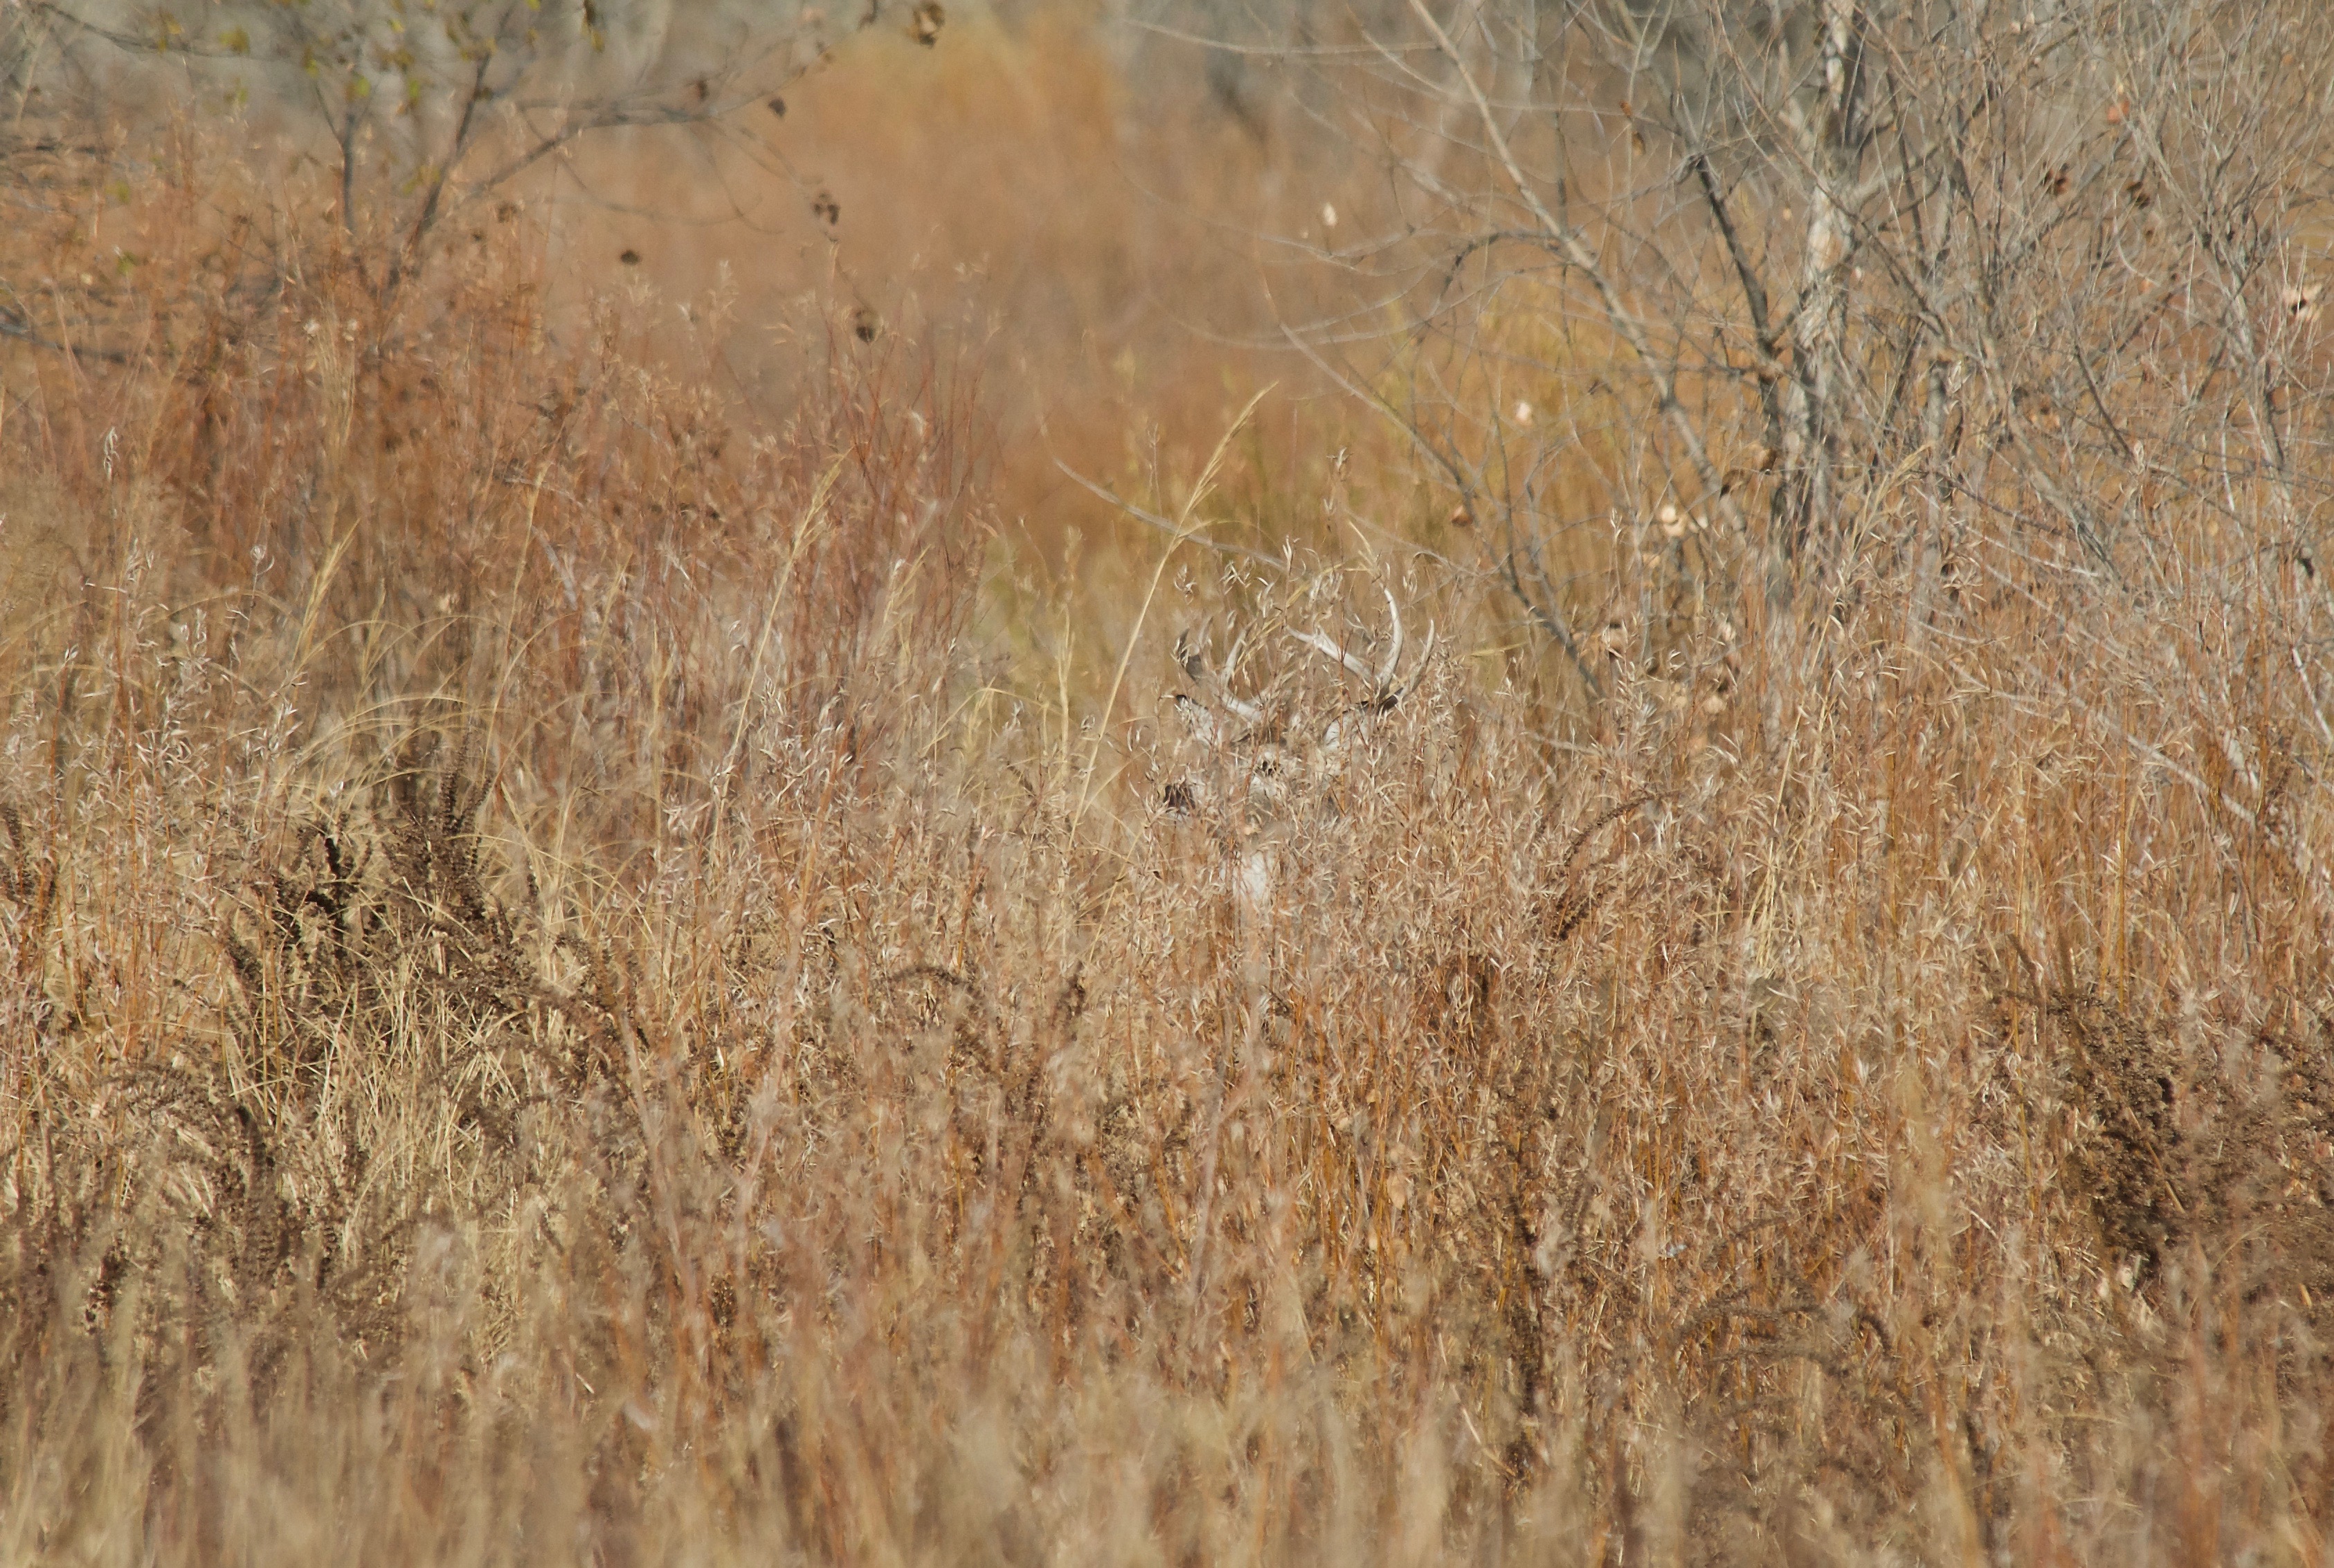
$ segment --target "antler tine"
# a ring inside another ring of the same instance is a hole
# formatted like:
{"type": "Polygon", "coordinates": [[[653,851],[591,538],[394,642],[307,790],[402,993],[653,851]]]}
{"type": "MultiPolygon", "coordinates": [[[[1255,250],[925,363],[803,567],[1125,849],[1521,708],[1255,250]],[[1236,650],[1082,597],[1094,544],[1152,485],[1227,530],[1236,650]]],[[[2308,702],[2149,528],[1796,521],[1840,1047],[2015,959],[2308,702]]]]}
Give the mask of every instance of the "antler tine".
{"type": "Polygon", "coordinates": [[[1375,679],[1375,672],[1362,659],[1323,633],[1308,630],[1292,632],[1291,636],[1297,641],[1336,662],[1353,675],[1365,681],[1375,679]]]}
{"type": "Polygon", "coordinates": [[[1396,601],[1390,588],[1382,584],[1382,591],[1388,605],[1392,624],[1392,638],[1390,649],[1374,676],[1374,695],[1382,696],[1393,690],[1393,680],[1398,666],[1403,645],[1403,630],[1396,601]]]}
{"type": "Polygon", "coordinates": [[[1424,644],[1413,667],[1410,681],[1396,694],[1397,697],[1415,689],[1422,679],[1432,659],[1436,643],[1436,629],[1434,623],[1430,620],[1424,644]]]}
{"type": "MultiPolygon", "coordinates": [[[[1220,670],[1210,661],[1205,650],[1209,637],[1194,639],[1188,628],[1178,634],[1172,658],[1188,678],[1206,690],[1221,707],[1241,722],[1253,725],[1262,718],[1261,706],[1238,698],[1231,691],[1228,677],[1237,663],[1246,633],[1236,637],[1224,667],[1220,670]]],[[[1183,694],[1174,699],[1188,726],[1203,744],[1213,746],[1223,737],[1220,726],[1203,704],[1183,694]]]]}
{"type": "Polygon", "coordinates": [[[1172,699],[1175,709],[1190,734],[1203,746],[1210,750],[1216,749],[1225,738],[1221,723],[1203,704],[1188,694],[1177,693],[1172,699]]]}
{"type": "Polygon", "coordinates": [[[1237,669],[1247,638],[1247,631],[1244,627],[1236,635],[1222,666],[1214,675],[1214,686],[1217,697],[1230,712],[1244,723],[1254,725],[1261,720],[1264,712],[1260,705],[1242,700],[1235,696],[1230,688],[1230,678],[1237,669]]]}

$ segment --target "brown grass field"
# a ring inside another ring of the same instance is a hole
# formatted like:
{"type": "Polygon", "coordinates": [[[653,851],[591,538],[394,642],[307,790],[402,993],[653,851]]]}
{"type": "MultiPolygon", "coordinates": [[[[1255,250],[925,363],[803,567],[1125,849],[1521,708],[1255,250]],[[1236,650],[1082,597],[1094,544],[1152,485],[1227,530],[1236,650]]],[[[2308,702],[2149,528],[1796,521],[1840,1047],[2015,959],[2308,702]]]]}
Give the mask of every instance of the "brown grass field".
{"type": "MultiPolygon", "coordinates": [[[[1160,244],[1145,313],[1113,319],[1102,274],[1142,257],[1114,149],[1064,140],[1108,66],[1058,41],[1000,73],[1001,33],[971,78],[913,90],[977,130],[982,81],[1022,82],[998,114],[1060,154],[1024,210],[960,194],[990,179],[955,163],[887,197],[832,156],[815,174],[885,216],[858,256],[618,267],[621,216],[467,219],[430,285],[382,308],[317,201],[204,122],[16,159],[0,269],[37,332],[0,339],[0,1559],[101,1563],[2334,1563],[2334,828],[2325,690],[2334,606],[2306,544],[2319,504],[2231,481],[2120,601],[2005,524],[1964,533],[1929,601],[1875,555],[1834,580],[1722,612],[1664,584],[1733,546],[1609,547],[1579,607],[1609,630],[1596,705],[1449,550],[1444,510],[1399,446],[1293,368],[1178,334],[1252,264],[1160,244]],[[1183,632],[1262,717],[1213,748],[1176,722],[1183,632]],[[1391,712],[1297,636],[1390,651],[1389,595],[1408,631],[1391,712]],[[1064,487],[1056,456],[1205,531],[1180,544],[1064,487]],[[959,274],[944,246],[1039,248],[1045,270],[959,274]]],[[[1866,520],[1876,538],[1920,504],[1880,494],[1866,520]]]]}

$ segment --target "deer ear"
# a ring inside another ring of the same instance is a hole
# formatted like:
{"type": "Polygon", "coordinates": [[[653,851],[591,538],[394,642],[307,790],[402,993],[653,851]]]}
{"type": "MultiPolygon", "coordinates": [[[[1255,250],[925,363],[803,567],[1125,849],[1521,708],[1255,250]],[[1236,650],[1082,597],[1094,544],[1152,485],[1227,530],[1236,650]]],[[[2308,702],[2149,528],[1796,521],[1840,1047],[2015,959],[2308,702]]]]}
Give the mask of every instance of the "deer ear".
{"type": "Polygon", "coordinates": [[[1201,650],[1202,644],[1194,641],[1190,630],[1186,629],[1178,632],[1172,656],[1176,663],[1190,679],[1199,681],[1206,678],[1207,668],[1201,650]]]}

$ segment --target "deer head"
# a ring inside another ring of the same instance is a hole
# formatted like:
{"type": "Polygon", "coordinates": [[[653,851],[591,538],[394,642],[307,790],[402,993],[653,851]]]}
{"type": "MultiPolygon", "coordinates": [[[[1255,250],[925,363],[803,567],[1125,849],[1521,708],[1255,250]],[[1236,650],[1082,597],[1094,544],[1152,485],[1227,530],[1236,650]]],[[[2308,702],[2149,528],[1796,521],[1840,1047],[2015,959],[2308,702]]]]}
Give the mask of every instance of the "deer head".
{"type": "Polygon", "coordinates": [[[1287,632],[1292,641],[1364,683],[1361,701],[1342,700],[1324,722],[1318,706],[1291,700],[1285,676],[1246,699],[1232,689],[1249,639],[1245,631],[1235,638],[1220,667],[1210,659],[1207,636],[1185,632],[1176,640],[1174,660],[1195,688],[1173,696],[1178,717],[1210,765],[1172,778],[1165,786],[1162,802],[1173,814],[1210,818],[1225,851],[1224,884],[1245,916],[1256,918],[1268,910],[1279,877],[1280,843],[1324,774],[1341,765],[1360,735],[1414,692],[1435,647],[1433,627],[1406,676],[1402,666],[1406,641],[1399,608],[1388,591],[1389,632],[1384,655],[1374,665],[1336,639],[1316,629],[1287,632]]]}
{"type": "MultiPolygon", "coordinates": [[[[1364,682],[1366,693],[1359,702],[1344,704],[1315,734],[1292,728],[1286,705],[1275,701],[1269,689],[1258,699],[1242,699],[1231,688],[1248,638],[1245,630],[1236,637],[1220,668],[1209,658],[1208,639],[1187,631],[1178,636],[1173,658],[1196,689],[1174,694],[1174,707],[1191,739],[1217,764],[1219,777],[1239,775],[1239,790],[1250,806],[1279,803],[1304,766],[1316,768],[1339,759],[1371,722],[1393,710],[1414,689],[1434,650],[1435,634],[1431,622],[1424,645],[1405,677],[1401,669],[1406,638],[1397,602],[1386,590],[1390,630],[1385,653],[1374,666],[1340,641],[1317,629],[1288,632],[1294,642],[1364,682]]],[[[1210,793],[1198,781],[1186,778],[1169,784],[1166,799],[1172,809],[1191,810],[1210,793]]]]}

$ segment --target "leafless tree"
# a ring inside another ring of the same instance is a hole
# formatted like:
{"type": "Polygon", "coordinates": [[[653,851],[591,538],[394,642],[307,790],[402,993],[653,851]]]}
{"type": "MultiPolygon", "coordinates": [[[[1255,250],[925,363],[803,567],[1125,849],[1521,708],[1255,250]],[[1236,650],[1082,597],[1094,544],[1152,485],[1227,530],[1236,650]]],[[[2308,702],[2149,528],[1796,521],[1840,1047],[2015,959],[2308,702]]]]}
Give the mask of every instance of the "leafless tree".
{"type": "MultiPolygon", "coordinates": [[[[225,0],[130,6],[106,0],[27,0],[23,14],[45,29],[53,57],[95,81],[117,80],[125,69],[176,68],[199,88],[303,110],[323,142],[339,187],[341,218],[352,236],[384,242],[376,287],[392,293],[420,265],[427,237],[449,213],[503,188],[595,132],[661,126],[736,137],[741,116],[783,115],[785,86],[818,63],[842,35],[882,23],[886,0],[866,0],[833,18],[816,5],[786,5],[779,14],[733,5],[680,6],[640,0],[225,0]]],[[[937,0],[895,5],[911,34],[927,44],[938,39],[945,12],[937,0]]]]}
{"type": "Polygon", "coordinates": [[[1372,164],[1380,197],[1314,253],[1371,285],[1355,309],[1288,324],[1291,339],[1398,423],[1452,490],[1482,569],[1567,650],[1589,692],[1600,690],[1599,651],[1577,627],[1619,595],[1690,580],[1695,600],[1779,607],[1811,591],[1835,603],[1861,572],[1914,571],[1931,604],[1972,527],[2015,540],[2073,574],[2141,599],[2174,570],[2173,520],[2213,515],[2309,552],[2325,496],[2314,263],[2329,174],[2323,116],[2333,34],[2300,5],[2174,0],[1408,0],[1397,20],[1354,18],[1342,36],[1256,46],[1308,82],[1305,113],[1372,164]]]}

